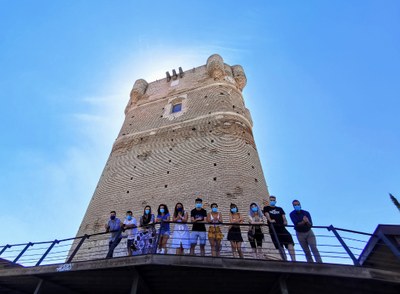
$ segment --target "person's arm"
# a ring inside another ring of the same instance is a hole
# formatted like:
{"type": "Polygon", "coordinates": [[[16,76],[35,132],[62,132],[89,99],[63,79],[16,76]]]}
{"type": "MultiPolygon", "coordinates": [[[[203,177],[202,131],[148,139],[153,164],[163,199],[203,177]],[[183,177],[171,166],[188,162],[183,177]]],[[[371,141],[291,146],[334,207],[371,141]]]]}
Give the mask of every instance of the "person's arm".
{"type": "Polygon", "coordinates": [[[269,212],[267,212],[266,210],[265,215],[267,219],[270,223],[275,223],[276,221],[271,218],[269,212]]]}
{"type": "Polygon", "coordinates": [[[154,224],[155,220],[155,218],[154,214],[151,214],[150,220],[151,221],[147,224],[150,225],[154,224]]]}
{"type": "Polygon", "coordinates": [[[171,218],[169,213],[168,212],[166,219],[163,221],[167,222],[171,222],[170,221],[171,218]]]}
{"type": "Polygon", "coordinates": [[[106,232],[109,232],[110,228],[109,223],[108,221],[105,225],[105,228],[106,232]]]}
{"type": "Polygon", "coordinates": [[[182,222],[186,223],[188,220],[188,214],[185,210],[182,220],[182,222]]]}
{"type": "Polygon", "coordinates": [[[173,219],[172,217],[173,222],[176,222],[181,218],[179,212],[176,217],[173,213],[173,219]]]}
{"type": "Polygon", "coordinates": [[[292,221],[295,227],[301,227],[305,225],[306,224],[304,220],[303,221],[303,216],[298,214],[297,212],[292,212],[290,215],[292,221]]]}
{"type": "Polygon", "coordinates": [[[218,219],[219,223],[223,223],[222,215],[220,212],[218,215],[218,219]]]}
{"type": "Polygon", "coordinates": [[[202,217],[198,218],[197,221],[199,223],[206,223],[207,219],[207,214],[204,210],[202,217]]]}
{"type": "Polygon", "coordinates": [[[248,222],[251,224],[253,224],[254,220],[251,215],[248,215],[248,222]]]}
{"type": "Polygon", "coordinates": [[[283,221],[283,225],[286,226],[287,226],[287,220],[285,214],[282,215],[283,221]]]}
{"type": "Polygon", "coordinates": [[[241,214],[239,212],[239,218],[238,223],[243,223],[244,221],[244,220],[241,214]]]}
{"type": "Polygon", "coordinates": [[[211,223],[211,212],[207,214],[206,222],[207,221],[209,223],[211,223]]]}
{"type": "Polygon", "coordinates": [[[192,211],[191,213],[191,222],[194,223],[198,221],[194,218],[195,215],[192,211]]]}
{"type": "Polygon", "coordinates": [[[255,221],[255,217],[254,219],[251,215],[247,216],[249,217],[249,223],[252,224],[256,224],[254,225],[259,224],[263,224],[262,218],[261,221],[255,221]]]}
{"type": "Polygon", "coordinates": [[[304,212],[305,216],[303,217],[303,221],[310,226],[312,226],[312,222],[311,215],[306,211],[304,212]]]}

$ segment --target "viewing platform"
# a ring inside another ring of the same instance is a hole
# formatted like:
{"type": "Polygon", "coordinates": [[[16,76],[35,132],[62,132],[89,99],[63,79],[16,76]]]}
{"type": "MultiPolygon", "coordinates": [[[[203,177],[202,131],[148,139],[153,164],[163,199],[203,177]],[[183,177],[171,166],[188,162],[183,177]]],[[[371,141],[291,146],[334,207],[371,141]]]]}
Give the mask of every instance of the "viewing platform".
{"type": "MultiPolygon", "coordinates": [[[[114,258],[105,259],[104,248],[98,248],[97,258],[82,260],[82,255],[78,259],[80,250],[85,250],[84,243],[106,241],[110,233],[103,233],[79,238],[81,246],[68,250],[75,238],[53,241],[0,246],[0,293],[170,293],[178,291],[182,293],[297,293],[400,293],[400,272],[397,268],[400,264],[400,259],[396,252],[400,248],[396,244],[396,235],[399,231],[399,226],[381,225],[371,234],[329,227],[314,227],[323,263],[308,263],[303,261],[300,247],[295,243],[297,262],[289,261],[280,258],[282,251],[272,249],[255,259],[247,249],[248,244],[243,243],[246,258],[233,258],[229,247],[223,243],[220,257],[211,257],[208,247],[205,256],[177,255],[170,249],[167,254],[158,254],[156,250],[143,254],[126,257],[126,246],[123,242],[117,247],[114,258]],[[362,248],[354,247],[354,242],[363,243],[362,248]],[[326,232],[336,232],[331,239],[326,232]],[[371,255],[375,263],[368,263],[371,255]],[[381,261],[382,266],[374,267],[381,261]]],[[[89,256],[95,257],[92,251],[89,256]]]]}

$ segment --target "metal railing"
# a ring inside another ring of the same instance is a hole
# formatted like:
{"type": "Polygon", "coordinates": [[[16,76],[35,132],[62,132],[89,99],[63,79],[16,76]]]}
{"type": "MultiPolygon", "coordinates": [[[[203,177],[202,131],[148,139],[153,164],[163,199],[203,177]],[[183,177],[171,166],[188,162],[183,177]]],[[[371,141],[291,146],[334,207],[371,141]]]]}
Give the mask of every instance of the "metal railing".
{"type": "MultiPolygon", "coordinates": [[[[6,260],[0,263],[0,268],[6,268],[20,265],[25,267],[53,264],[67,263],[90,260],[104,259],[109,251],[109,231],[94,234],[59,240],[40,242],[31,242],[20,244],[9,244],[0,246],[0,259],[6,260]]],[[[232,253],[231,242],[227,240],[228,229],[232,226],[240,226],[243,242],[239,245],[245,259],[275,260],[282,262],[292,262],[287,250],[279,242],[279,235],[273,226],[265,224],[260,225],[264,236],[261,246],[255,250],[251,248],[247,233],[251,224],[231,224],[227,223],[213,224],[206,224],[206,231],[205,257],[212,257],[212,250],[208,236],[208,231],[211,226],[219,226],[223,236],[217,249],[217,256],[224,258],[235,258],[239,256],[232,253]],[[278,241],[278,250],[273,243],[270,235],[275,236],[278,241]]],[[[359,258],[372,234],[339,228],[331,226],[313,226],[312,230],[316,237],[318,250],[324,263],[343,264],[360,266],[359,258]]],[[[134,244],[133,256],[149,254],[161,254],[159,250],[160,240],[159,229],[164,223],[154,224],[150,231],[155,231],[155,235],[145,234],[140,227],[135,235],[134,244]]],[[[182,223],[169,222],[171,227],[168,240],[162,254],[176,254],[177,235],[175,231],[175,226],[182,223]]],[[[286,226],[293,239],[294,243],[296,262],[306,262],[306,257],[297,239],[293,226],[286,226]]],[[[122,231],[121,243],[114,249],[114,258],[124,257],[128,255],[126,232],[122,231]]],[[[186,233],[184,238],[180,237],[179,244],[187,244],[190,237],[186,233]]],[[[201,256],[198,242],[193,255],[201,256]]],[[[184,255],[190,255],[189,246],[184,246],[184,255]]],[[[187,222],[188,228],[190,235],[192,223],[187,222]]],[[[376,252],[374,257],[379,258],[380,253],[376,252]]],[[[393,259],[393,263],[399,262],[393,259]]],[[[379,246],[390,246],[383,244],[379,246]]]]}

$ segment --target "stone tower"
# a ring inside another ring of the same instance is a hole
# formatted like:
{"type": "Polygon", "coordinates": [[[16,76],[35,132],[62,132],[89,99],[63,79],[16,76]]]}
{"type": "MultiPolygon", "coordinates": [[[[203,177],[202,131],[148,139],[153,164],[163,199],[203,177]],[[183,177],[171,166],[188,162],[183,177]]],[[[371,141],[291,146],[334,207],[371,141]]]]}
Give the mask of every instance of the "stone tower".
{"type": "Polygon", "coordinates": [[[241,211],[246,215],[251,202],[257,202],[261,206],[268,197],[268,191],[252,133],[253,124],[249,111],[245,106],[242,91],[247,81],[243,68],[239,65],[232,66],[225,64],[221,56],[216,54],[209,57],[205,65],[185,71],[181,69],[166,74],[166,78],[149,83],[142,79],[136,81],[130,94],[130,99],[125,110],[125,120],[117,138],[78,232],[78,236],[102,232],[111,210],[116,210],[118,215],[122,220],[127,210],[132,210],[137,218],[142,215],[144,206],[150,204],[154,212],[161,203],[167,204],[171,212],[177,202],[182,202],[186,210],[194,208],[194,199],[198,196],[202,196],[206,209],[209,204],[216,202],[228,221],[229,203],[236,203],[241,211]]]}

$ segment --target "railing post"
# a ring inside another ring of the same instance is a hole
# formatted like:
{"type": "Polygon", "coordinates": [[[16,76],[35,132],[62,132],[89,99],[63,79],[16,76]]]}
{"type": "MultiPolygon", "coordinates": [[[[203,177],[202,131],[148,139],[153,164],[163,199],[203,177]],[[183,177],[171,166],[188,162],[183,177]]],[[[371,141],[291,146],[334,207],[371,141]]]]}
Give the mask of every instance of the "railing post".
{"type": "Polygon", "coordinates": [[[6,249],[11,248],[11,245],[7,244],[7,246],[6,244],[0,252],[0,256],[4,253],[6,249]]]}
{"type": "Polygon", "coordinates": [[[286,261],[287,261],[287,259],[286,254],[283,247],[282,247],[278,238],[278,236],[274,227],[274,224],[272,223],[270,223],[269,226],[270,229],[272,229],[273,234],[278,245],[278,249],[283,260],[286,261]]]}
{"type": "Polygon", "coordinates": [[[16,263],[19,259],[26,251],[29,247],[34,245],[34,243],[29,242],[19,254],[14,260],[12,263],[16,263]]]}
{"type": "Polygon", "coordinates": [[[400,253],[399,249],[394,246],[392,242],[381,232],[378,235],[382,240],[385,244],[385,245],[389,247],[389,248],[398,259],[400,259],[400,253]]]}
{"type": "Polygon", "coordinates": [[[71,263],[74,257],[79,250],[85,240],[89,238],[89,235],[85,234],[80,241],[76,247],[73,252],[68,259],[66,263],[71,263]]]}
{"type": "Polygon", "coordinates": [[[57,239],[52,242],[52,243],[40,259],[36,264],[35,266],[39,266],[41,263],[52,249],[55,245],[59,243],[59,242],[57,239]]]}
{"type": "Polygon", "coordinates": [[[351,251],[347,245],[341,237],[333,226],[334,225],[329,225],[331,226],[327,227],[328,231],[332,231],[333,233],[336,237],[345,250],[353,261],[354,265],[356,266],[360,266],[360,264],[358,260],[351,251]]]}

